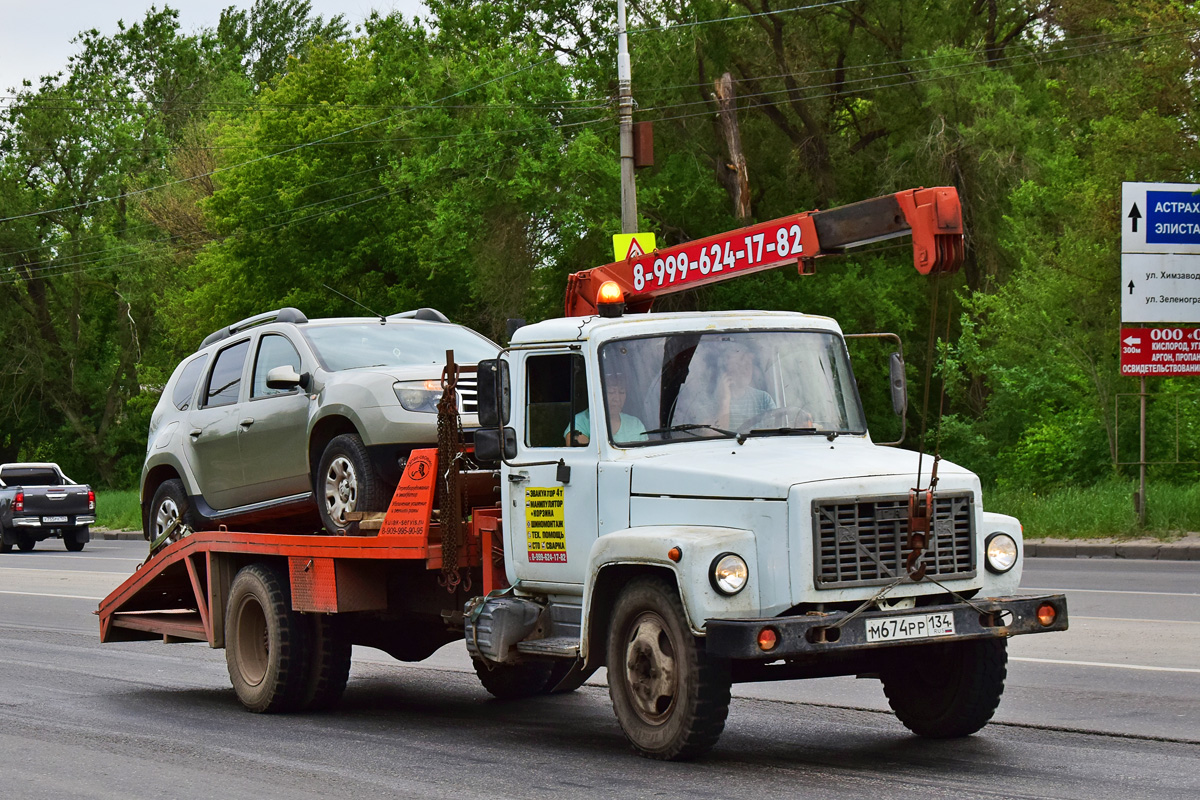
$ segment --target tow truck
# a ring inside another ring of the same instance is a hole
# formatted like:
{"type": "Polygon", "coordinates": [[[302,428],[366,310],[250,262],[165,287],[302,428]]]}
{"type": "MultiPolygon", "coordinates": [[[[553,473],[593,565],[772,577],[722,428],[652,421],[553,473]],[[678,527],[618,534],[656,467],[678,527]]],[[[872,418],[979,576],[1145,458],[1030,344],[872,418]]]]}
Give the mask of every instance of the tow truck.
{"type": "MultiPolygon", "coordinates": [[[[726,723],[732,683],[848,675],[878,678],[897,717],[917,736],[944,738],[974,734],[990,720],[1004,691],[1007,638],[1068,628],[1064,595],[1019,595],[1023,534],[1016,518],[983,511],[978,477],[945,460],[923,475],[921,453],[877,445],[868,432],[844,337],[832,318],[786,312],[648,313],[657,297],[788,264],[812,273],[816,260],[870,242],[911,235],[915,268],[925,276],[954,272],[964,259],[961,208],[953,187],[909,190],[835,209],[802,213],[636,256],[570,276],[563,317],[520,327],[497,359],[461,366],[447,352],[437,447],[411,453],[386,514],[362,514],[345,536],[167,530],[143,566],[99,604],[101,641],[200,641],[225,650],[231,682],[242,705],[256,712],[304,711],[336,705],[348,682],[352,644],[374,646],[405,662],[424,659],[446,643],[462,638],[483,687],[502,700],[573,690],[604,666],[616,717],[636,753],[670,761],[696,758],[714,747],[726,723]],[[467,438],[455,413],[457,380],[475,371],[481,427],[467,438]]],[[[902,359],[895,353],[889,374],[894,410],[902,415],[908,403],[902,359]]]]}

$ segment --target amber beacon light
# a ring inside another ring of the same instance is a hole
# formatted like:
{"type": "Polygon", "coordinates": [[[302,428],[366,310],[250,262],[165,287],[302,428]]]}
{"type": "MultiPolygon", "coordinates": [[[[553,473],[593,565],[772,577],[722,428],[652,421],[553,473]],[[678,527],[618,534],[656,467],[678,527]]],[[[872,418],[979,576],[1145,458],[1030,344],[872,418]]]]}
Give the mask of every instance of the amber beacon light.
{"type": "Polygon", "coordinates": [[[624,294],[616,281],[604,281],[597,292],[597,308],[601,317],[621,317],[624,312],[624,294]]]}

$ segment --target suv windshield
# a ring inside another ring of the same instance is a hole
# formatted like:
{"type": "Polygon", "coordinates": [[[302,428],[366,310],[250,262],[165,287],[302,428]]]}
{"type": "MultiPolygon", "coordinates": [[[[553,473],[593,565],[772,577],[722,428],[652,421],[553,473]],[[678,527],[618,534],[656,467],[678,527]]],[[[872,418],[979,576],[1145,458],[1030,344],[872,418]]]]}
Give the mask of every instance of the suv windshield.
{"type": "Polygon", "coordinates": [[[486,338],[465,328],[442,323],[380,322],[364,322],[333,325],[305,326],[303,332],[327,370],[335,371],[374,366],[445,365],[446,350],[453,350],[456,363],[469,364],[495,357],[498,348],[486,338]],[[431,325],[437,325],[435,336],[432,331],[431,325]]]}
{"type": "Polygon", "coordinates": [[[623,406],[608,414],[611,440],[623,445],[748,435],[865,434],[866,427],[843,340],[831,331],[747,331],[698,334],[679,334],[608,342],[599,350],[604,384],[625,388],[623,406]],[[627,417],[635,417],[645,426],[626,425],[627,417]],[[617,417],[623,420],[617,431],[611,430],[617,417]],[[631,438],[621,435],[627,430],[636,432],[631,438]]]}

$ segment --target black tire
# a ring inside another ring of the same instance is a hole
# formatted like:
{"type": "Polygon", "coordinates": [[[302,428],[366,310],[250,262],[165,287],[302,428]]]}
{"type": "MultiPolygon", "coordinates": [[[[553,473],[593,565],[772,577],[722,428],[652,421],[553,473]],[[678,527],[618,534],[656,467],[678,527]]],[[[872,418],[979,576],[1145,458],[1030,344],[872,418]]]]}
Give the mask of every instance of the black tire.
{"type": "Polygon", "coordinates": [[[1006,674],[1006,639],[987,639],[919,646],[895,654],[892,664],[881,673],[884,691],[896,716],[909,730],[922,737],[943,739],[967,736],[981,730],[992,717],[1002,696],[1006,674]]]}
{"type": "Polygon", "coordinates": [[[84,548],[87,540],[88,526],[80,526],[72,531],[63,533],[63,542],[67,551],[72,552],[81,552],[84,548]]]}
{"type": "Polygon", "coordinates": [[[309,659],[304,691],[300,706],[303,710],[320,711],[332,709],[338,705],[346,688],[350,670],[352,645],[343,633],[340,621],[336,616],[323,614],[310,614],[309,619],[309,659]]]}
{"type": "Polygon", "coordinates": [[[17,548],[22,552],[30,552],[34,550],[36,543],[35,539],[31,536],[27,534],[17,534],[17,548]]]}
{"type": "Polygon", "coordinates": [[[530,661],[514,664],[505,664],[491,663],[475,658],[473,662],[477,676],[484,688],[496,698],[502,700],[513,700],[532,697],[545,692],[554,664],[549,661],[530,661]]]}
{"type": "Polygon", "coordinates": [[[14,534],[11,529],[0,527],[0,553],[11,553],[13,546],[13,538],[14,534]]]}
{"type": "Polygon", "coordinates": [[[297,709],[304,698],[308,673],[308,620],[291,608],[287,582],[281,574],[264,564],[252,564],[240,570],[231,585],[226,615],[225,638],[227,667],[233,687],[239,699],[248,710],[258,713],[284,712],[297,709]]]}
{"type": "Polygon", "coordinates": [[[342,434],[332,439],[323,451],[314,480],[314,489],[322,523],[329,534],[338,535],[350,526],[344,515],[351,511],[385,511],[390,499],[358,434],[342,434]]]}
{"type": "Polygon", "coordinates": [[[686,760],[703,754],[714,746],[723,730],[728,713],[731,679],[727,663],[706,657],[703,642],[690,632],[677,590],[661,578],[642,577],[627,584],[614,605],[608,640],[607,661],[610,695],[616,716],[630,744],[642,756],[666,760],[686,760]]]}
{"type": "MultiPolygon", "coordinates": [[[[143,535],[152,544],[164,530],[177,518],[181,518],[184,525],[196,529],[193,511],[182,480],[178,479],[171,479],[162,483],[155,492],[149,506],[143,515],[144,525],[143,535]]],[[[177,537],[170,540],[176,541],[177,537]]]]}

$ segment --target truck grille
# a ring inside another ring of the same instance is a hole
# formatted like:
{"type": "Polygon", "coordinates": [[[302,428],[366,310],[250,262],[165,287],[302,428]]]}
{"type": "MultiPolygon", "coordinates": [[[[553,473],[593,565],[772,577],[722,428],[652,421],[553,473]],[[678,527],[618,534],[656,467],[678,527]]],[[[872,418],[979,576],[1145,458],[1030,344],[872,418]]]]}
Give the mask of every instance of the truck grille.
{"type": "Polygon", "coordinates": [[[464,374],[460,372],[456,386],[460,411],[464,413],[477,413],[478,408],[477,399],[477,379],[475,373],[464,374]]]}
{"type": "MultiPolygon", "coordinates": [[[[908,496],[817,500],[813,502],[814,538],[814,568],[816,588],[835,588],[887,584],[906,573],[904,565],[908,532],[908,496]]],[[[973,495],[969,492],[939,494],[935,492],[932,540],[924,559],[929,577],[952,579],[973,577],[976,573],[975,565],[973,495]]]]}

